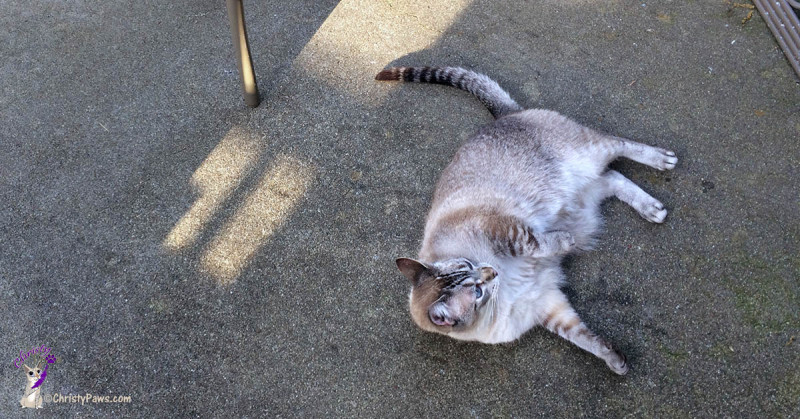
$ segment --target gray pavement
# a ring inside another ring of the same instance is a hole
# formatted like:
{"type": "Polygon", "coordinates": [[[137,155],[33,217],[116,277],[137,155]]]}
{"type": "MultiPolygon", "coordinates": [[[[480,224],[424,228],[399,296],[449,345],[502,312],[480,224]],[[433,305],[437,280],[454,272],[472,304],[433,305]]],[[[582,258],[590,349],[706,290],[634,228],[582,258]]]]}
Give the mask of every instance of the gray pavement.
{"type": "Polygon", "coordinates": [[[36,414],[81,417],[438,416],[625,417],[798,417],[800,413],[800,245],[798,170],[800,155],[800,84],[759,15],[742,25],[746,11],[721,1],[660,2],[347,0],[343,1],[245,2],[252,51],[264,102],[255,110],[242,103],[223,1],[69,1],[0,2],[0,355],[0,417],[33,417],[18,405],[26,379],[13,363],[19,352],[44,344],[58,357],[42,387],[43,394],[131,396],[131,404],[48,403],[36,414]],[[627,353],[632,370],[619,378],[592,356],[539,329],[513,344],[494,346],[458,342],[416,330],[406,310],[407,285],[393,264],[395,256],[415,256],[435,179],[461,142],[492,118],[477,100],[451,87],[375,83],[373,74],[392,64],[465,66],[495,77],[523,106],[551,108],[597,129],[675,150],[681,160],[675,171],[663,174],[627,161],[612,165],[665,203],[671,212],[664,225],[650,225],[619,201],[605,203],[606,230],[596,251],[567,260],[568,295],[586,323],[627,353]]]}

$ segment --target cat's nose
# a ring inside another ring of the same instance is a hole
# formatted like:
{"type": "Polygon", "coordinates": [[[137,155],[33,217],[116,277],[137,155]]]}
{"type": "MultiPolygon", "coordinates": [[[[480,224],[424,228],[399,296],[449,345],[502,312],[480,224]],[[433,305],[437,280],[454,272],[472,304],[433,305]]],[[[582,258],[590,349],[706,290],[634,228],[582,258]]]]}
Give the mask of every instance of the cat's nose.
{"type": "Polygon", "coordinates": [[[432,322],[437,325],[440,326],[453,326],[455,322],[447,317],[443,315],[437,313],[433,313],[430,317],[432,322]]]}

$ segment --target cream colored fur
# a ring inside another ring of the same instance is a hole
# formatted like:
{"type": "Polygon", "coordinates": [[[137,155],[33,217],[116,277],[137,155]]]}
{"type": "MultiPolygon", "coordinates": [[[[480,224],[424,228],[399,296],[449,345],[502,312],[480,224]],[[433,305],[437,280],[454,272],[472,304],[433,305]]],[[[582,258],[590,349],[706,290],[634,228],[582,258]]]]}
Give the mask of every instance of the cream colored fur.
{"type": "MultiPolygon", "coordinates": [[[[422,329],[447,335],[456,339],[495,343],[513,341],[535,326],[541,325],[602,359],[615,373],[624,374],[629,370],[624,355],[586,327],[559,288],[564,279],[560,264],[566,254],[592,248],[602,224],[598,206],[606,197],[615,196],[632,206],[647,221],[662,223],[668,213],[662,204],[619,173],[606,167],[613,159],[625,157],[660,170],[674,169],[677,159],[672,152],[601,133],[581,125],[553,111],[533,109],[512,113],[496,112],[500,117],[464,144],[441,175],[436,187],[418,259],[398,259],[398,267],[412,282],[410,301],[412,318],[422,329]],[[496,275],[489,277],[480,274],[480,269],[493,269],[496,275]]],[[[448,80],[431,81],[447,84],[460,69],[429,69],[430,75],[447,74],[448,80]]],[[[489,99],[483,103],[502,103],[505,109],[514,109],[510,98],[489,99]]],[[[492,92],[500,87],[487,78],[495,87],[483,89],[452,84],[470,91],[492,92]]],[[[401,78],[419,69],[407,68],[391,74],[401,78]]],[[[406,81],[424,81],[420,77],[406,76],[406,81]]]]}

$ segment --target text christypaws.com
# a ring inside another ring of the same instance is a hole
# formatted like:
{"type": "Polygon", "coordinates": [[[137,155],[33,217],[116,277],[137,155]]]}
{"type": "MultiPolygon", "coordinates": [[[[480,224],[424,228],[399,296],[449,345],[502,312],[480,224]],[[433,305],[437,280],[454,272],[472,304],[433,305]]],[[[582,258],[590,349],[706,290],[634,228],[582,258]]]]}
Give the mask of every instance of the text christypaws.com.
{"type": "Polygon", "coordinates": [[[87,393],[84,395],[64,395],[57,393],[50,395],[51,394],[44,395],[44,402],[49,403],[78,403],[82,404],[91,403],[131,403],[131,396],[94,395],[87,393]]]}

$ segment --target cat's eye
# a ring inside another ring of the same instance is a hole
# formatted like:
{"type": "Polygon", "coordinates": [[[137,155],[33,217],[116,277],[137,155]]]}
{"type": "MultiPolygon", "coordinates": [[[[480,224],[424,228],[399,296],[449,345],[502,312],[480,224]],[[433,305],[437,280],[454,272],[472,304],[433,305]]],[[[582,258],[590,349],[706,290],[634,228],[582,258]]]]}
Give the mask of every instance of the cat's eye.
{"type": "Polygon", "coordinates": [[[476,284],[475,289],[475,293],[476,299],[480,299],[483,295],[483,293],[482,289],[478,286],[476,284]]]}
{"type": "Polygon", "coordinates": [[[33,376],[34,372],[33,374],[33,371],[29,371],[29,375],[32,376],[33,376]]]}
{"type": "Polygon", "coordinates": [[[37,375],[38,374],[42,371],[38,369],[36,371],[37,375]]]}

